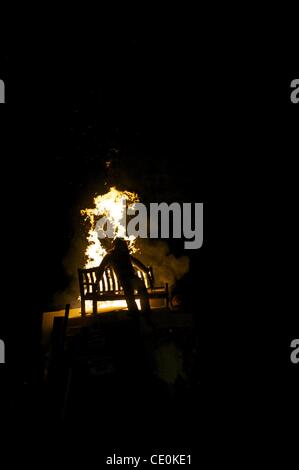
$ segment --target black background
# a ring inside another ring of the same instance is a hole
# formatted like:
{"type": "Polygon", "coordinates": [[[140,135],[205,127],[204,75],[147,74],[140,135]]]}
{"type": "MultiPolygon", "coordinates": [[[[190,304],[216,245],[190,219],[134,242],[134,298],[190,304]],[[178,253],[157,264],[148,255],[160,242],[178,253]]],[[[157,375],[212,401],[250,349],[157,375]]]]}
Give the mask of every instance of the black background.
{"type": "MultiPolygon", "coordinates": [[[[97,189],[96,174],[102,175],[103,165],[112,148],[118,148],[127,189],[136,190],[146,200],[165,198],[170,200],[206,202],[204,247],[191,255],[190,287],[200,286],[198,322],[202,344],[202,395],[198,399],[198,412],[193,420],[195,448],[200,441],[202,452],[206,451],[205,443],[223,449],[223,455],[229,458],[234,449],[232,442],[268,451],[264,438],[265,434],[277,443],[295,417],[298,388],[298,366],[290,364],[290,341],[298,336],[298,321],[296,297],[297,223],[297,140],[299,107],[290,102],[290,81],[297,77],[293,57],[273,42],[266,41],[255,46],[249,38],[239,50],[234,39],[212,44],[209,35],[203,36],[194,27],[187,33],[180,31],[146,32],[139,30],[95,35],[84,45],[68,39],[62,44],[48,44],[40,50],[27,49],[26,55],[1,63],[1,77],[6,83],[7,102],[1,109],[2,264],[4,269],[2,320],[9,321],[1,333],[7,344],[6,380],[10,380],[9,392],[18,396],[24,382],[37,366],[40,315],[52,296],[66,282],[61,261],[68,249],[73,232],[73,219],[97,189]],[[254,432],[247,441],[243,433],[253,425],[254,432]],[[161,179],[155,180],[156,173],[161,173],[161,179]]],[[[290,432],[289,451],[293,448],[290,432]]]]}

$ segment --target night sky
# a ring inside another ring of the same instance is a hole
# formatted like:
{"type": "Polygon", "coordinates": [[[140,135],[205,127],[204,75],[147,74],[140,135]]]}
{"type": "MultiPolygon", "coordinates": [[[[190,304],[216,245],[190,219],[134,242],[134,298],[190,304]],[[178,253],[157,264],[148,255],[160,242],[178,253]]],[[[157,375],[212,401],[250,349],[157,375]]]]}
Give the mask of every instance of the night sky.
{"type": "MultiPolygon", "coordinates": [[[[22,307],[17,317],[23,326],[21,337],[24,342],[23,330],[27,332],[25,342],[33,359],[38,342],[41,313],[50,306],[56,293],[68,287],[70,280],[63,262],[80,230],[84,238],[84,231],[79,209],[92,206],[94,194],[106,192],[110,185],[137,192],[143,202],[206,202],[209,183],[216,184],[217,174],[210,179],[210,167],[214,165],[211,114],[207,106],[212,86],[206,71],[198,69],[199,64],[192,48],[188,52],[183,44],[178,43],[178,48],[170,48],[168,43],[149,39],[126,38],[121,41],[108,39],[99,42],[99,49],[94,56],[83,51],[35,61],[29,54],[27,72],[19,82],[14,75],[8,77],[7,96],[11,103],[8,125],[9,154],[6,175],[11,183],[5,199],[12,213],[12,226],[7,232],[9,243],[16,243],[16,253],[5,252],[9,260],[13,259],[26,274],[18,285],[22,307]],[[111,171],[107,172],[105,162],[112,159],[113,163],[111,171]]],[[[198,283],[202,281],[201,296],[203,301],[205,294],[205,248],[187,253],[191,260],[191,269],[185,281],[189,303],[198,290],[198,283]]],[[[177,257],[183,254],[183,242],[170,242],[170,249],[177,257]]]]}

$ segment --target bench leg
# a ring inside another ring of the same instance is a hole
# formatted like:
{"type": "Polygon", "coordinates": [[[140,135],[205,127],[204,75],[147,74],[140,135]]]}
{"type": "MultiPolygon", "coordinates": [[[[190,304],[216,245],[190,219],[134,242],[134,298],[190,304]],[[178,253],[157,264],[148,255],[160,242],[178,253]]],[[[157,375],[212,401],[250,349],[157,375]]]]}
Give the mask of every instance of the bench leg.
{"type": "Polygon", "coordinates": [[[96,315],[97,313],[97,301],[95,300],[93,300],[93,315],[96,315]]]}
{"type": "Polygon", "coordinates": [[[81,298],[81,316],[86,316],[85,304],[85,300],[81,298]]]}
{"type": "Polygon", "coordinates": [[[166,283],[166,308],[169,309],[169,292],[168,283],[166,283]]]}

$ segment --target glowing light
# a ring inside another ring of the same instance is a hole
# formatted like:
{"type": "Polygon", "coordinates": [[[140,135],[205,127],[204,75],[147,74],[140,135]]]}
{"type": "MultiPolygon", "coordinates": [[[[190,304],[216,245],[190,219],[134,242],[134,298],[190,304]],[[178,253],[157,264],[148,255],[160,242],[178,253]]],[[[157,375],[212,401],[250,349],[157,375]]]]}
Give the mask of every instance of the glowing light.
{"type": "MultiPolygon", "coordinates": [[[[106,217],[113,228],[113,238],[121,237],[128,241],[130,250],[133,254],[137,251],[135,244],[136,237],[132,236],[128,237],[126,234],[126,227],[124,223],[124,211],[129,207],[134,208],[134,204],[139,201],[138,194],[127,191],[120,191],[111,186],[110,191],[103,195],[99,195],[94,198],[94,208],[81,210],[81,215],[85,216],[85,220],[90,226],[88,233],[87,240],[88,245],[85,252],[86,258],[85,268],[91,268],[99,266],[107,252],[98,237],[97,222],[101,217],[106,217]]],[[[126,300],[118,300],[116,301],[109,301],[101,302],[101,307],[127,308],[126,300]]],[[[86,302],[87,311],[92,309],[92,302],[86,302]]]]}

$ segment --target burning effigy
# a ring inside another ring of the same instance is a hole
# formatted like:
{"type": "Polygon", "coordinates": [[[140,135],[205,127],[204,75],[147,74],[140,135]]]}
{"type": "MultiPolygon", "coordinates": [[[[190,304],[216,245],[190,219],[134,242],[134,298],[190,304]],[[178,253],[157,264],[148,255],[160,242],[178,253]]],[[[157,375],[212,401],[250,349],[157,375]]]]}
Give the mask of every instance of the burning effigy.
{"type": "Polygon", "coordinates": [[[136,194],[126,191],[119,191],[113,186],[108,193],[102,196],[97,196],[94,200],[95,208],[82,210],[81,214],[85,216],[90,225],[88,236],[88,246],[86,250],[87,262],[84,269],[78,269],[81,306],[81,314],[85,316],[87,307],[95,315],[98,311],[98,301],[102,306],[125,307],[134,310],[138,308],[135,299],[139,301],[138,307],[145,311],[150,309],[149,299],[165,299],[167,308],[169,299],[168,283],[163,286],[154,286],[153,267],[146,267],[140,260],[133,258],[132,254],[138,251],[135,245],[137,234],[127,233],[126,216],[130,210],[134,213],[134,205],[140,200],[136,194]],[[114,263],[102,269],[101,278],[97,278],[103,264],[109,259],[114,263]],[[116,241],[120,241],[118,250],[116,253],[116,241]],[[114,246],[114,257],[111,253],[111,246],[114,246]],[[110,254],[107,254],[108,246],[110,246],[110,254]],[[124,252],[126,253],[124,262],[124,252]]]}
{"type": "MultiPolygon", "coordinates": [[[[107,253],[107,249],[103,245],[100,240],[105,224],[109,225],[110,232],[109,234],[111,239],[118,237],[125,239],[129,243],[130,251],[136,253],[135,243],[136,237],[128,237],[126,233],[125,216],[127,206],[132,207],[139,199],[137,194],[127,191],[120,191],[113,187],[105,195],[99,195],[94,198],[94,208],[86,209],[81,210],[81,214],[86,222],[91,226],[88,231],[87,240],[88,244],[85,253],[86,258],[85,269],[99,267],[104,258],[107,253]],[[99,220],[103,220],[103,226],[99,227],[99,220]]],[[[125,299],[119,300],[116,299],[112,301],[106,300],[102,302],[102,307],[126,307],[126,303],[125,299]]],[[[92,307],[92,302],[87,300],[86,306],[89,311],[92,307]]]]}

